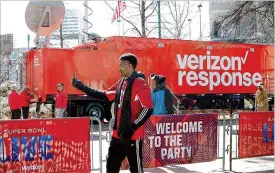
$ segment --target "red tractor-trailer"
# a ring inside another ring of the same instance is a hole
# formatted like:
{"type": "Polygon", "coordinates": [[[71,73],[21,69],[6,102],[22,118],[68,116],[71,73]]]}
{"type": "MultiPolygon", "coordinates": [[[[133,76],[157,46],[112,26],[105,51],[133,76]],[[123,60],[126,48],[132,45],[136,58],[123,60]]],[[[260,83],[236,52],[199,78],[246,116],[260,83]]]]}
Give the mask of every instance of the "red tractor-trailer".
{"type": "Polygon", "coordinates": [[[188,41],[182,40],[123,37],[110,37],[99,43],[86,44],[85,46],[79,46],[74,49],[62,49],[44,48],[32,50],[27,53],[26,63],[27,75],[27,85],[37,96],[41,97],[42,102],[50,104],[54,104],[54,97],[56,93],[56,87],[58,82],[63,82],[65,85],[65,91],[69,94],[68,109],[69,116],[78,116],[85,115],[96,116],[109,119],[111,114],[110,109],[112,103],[106,102],[89,97],[80,91],[72,87],[71,82],[72,76],[76,73],[77,77],[85,84],[96,89],[103,90],[111,86],[120,78],[119,71],[119,58],[122,53],[134,53],[138,58],[138,65],[137,70],[143,72],[150,84],[149,77],[151,73],[166,75],[168,86],[180,102],[181,109],[192,109],[195,107],[198,109],[224,109],[229,107],[233,109],[244,109],[244,99],[254,99],[254,95],[260,82],[262,82],[266,90],[269,94],[272,104],[274,88],[274,47],[265,45],[243,44],[233,44],[217,42],[188,41]],[[186,100],[196,101],[194,107],[188,107],[186,100]]]}

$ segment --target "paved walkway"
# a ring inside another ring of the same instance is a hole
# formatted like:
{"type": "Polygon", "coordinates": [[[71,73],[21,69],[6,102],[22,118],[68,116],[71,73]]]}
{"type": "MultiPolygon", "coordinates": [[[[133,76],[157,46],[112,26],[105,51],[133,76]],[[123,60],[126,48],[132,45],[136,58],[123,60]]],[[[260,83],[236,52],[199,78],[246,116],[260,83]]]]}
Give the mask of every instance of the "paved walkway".
{"type": "MultiPolygon", "coordinates": [[[[215,161],[211,162],[200,163],[194,164],[176,165],[163,167],[155,168],[145,169],[145,173],[209,173],[216,172],[214,173],[222,172],[222,160],[220,159],[215,161]]],[[[255,158],[241,159],[233,160],[232,167],[232,171],[227,171],[225,172],[240,173],[270,173],[274,173],[274,156],[267,156],[265,157],[259,157],[255,158]]],[[[126,170],[128,171],[121,171],[121,173],[125,173],[130,171],[126,170]]],[[[229,169],[229,165],[226,165],[227,170],[229,169]]]]}

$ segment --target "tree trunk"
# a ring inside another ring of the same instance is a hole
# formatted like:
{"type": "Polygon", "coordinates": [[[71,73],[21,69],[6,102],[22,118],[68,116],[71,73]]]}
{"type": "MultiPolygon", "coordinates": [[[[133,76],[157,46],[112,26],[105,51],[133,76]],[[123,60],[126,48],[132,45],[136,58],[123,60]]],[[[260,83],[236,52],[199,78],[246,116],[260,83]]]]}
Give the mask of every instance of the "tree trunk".
{"type": "Polygon", "coordinates": [[[145,10],[146,12],[145,7],[145,1],[142,1],[141,4],[141,25],[142,33],[142,37],[146,37],[146,29],[145,22],[146,24],[145,17],[145,10]]]}
{"type": "Polygon", "coordinates": [[[60,26],[60,45],[62,49],[63,47],[63,36],[62,29],[63,31],[62,27],[62,23],[60,26]]]}

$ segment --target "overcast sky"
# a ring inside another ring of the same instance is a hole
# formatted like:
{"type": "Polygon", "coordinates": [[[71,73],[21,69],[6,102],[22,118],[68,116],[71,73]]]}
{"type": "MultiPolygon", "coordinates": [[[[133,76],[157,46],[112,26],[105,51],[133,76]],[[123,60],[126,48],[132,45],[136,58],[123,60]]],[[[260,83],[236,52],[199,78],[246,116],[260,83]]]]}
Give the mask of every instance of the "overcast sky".
{"type": "MultiPolygon", "coordinates": [[[[27,47],[27,34],[31,34],[31,46],[33,46],[33,41],[35,34],[31,31],[30,31],[25,23],[25,10],[29,2],[30,1],[1,1],[1,34],[13,33],[14,35],[15,47],[27,47]]],[[[89,19],[92,22],[93,26],[88,32],[94,32],[104,37],[118,35],[118,27],[117,23],[111,23],[113,12],[103,1],[89,1],[89,7],[93,8],[93,13],[89,19]]],[[[197,5],[202,1],[190,1],[192,5],[192,13],[187,17],[192,19],[191,29],[192,31],[192,39],[194,40],[198,39],[199,35],[199,14],[197,5]]],[[[209,7],[208,2],[203,2],[202,15],[202,22],[203,34],[204,36],[209,35],[209,14],[208,9],[209,7]]],[[[64,1],[66,9],[71,8],[76,8],[79,12],[84,14],[84,10],[83,1],[64,1]]],[[[131,8],[126,8],[124,15],[128,16],[131,12],[131,8]]],[[[125,21],[124,26],[124,31],[130,26],[125,21]]],[[[108,2],[115,8],[116,3],[117,2],[113,1],[108,2]]],[[[185,32],[189,33],[189,30],[187,26],[185,32]]],[[[163,9],[162,12],[166,10],[168,9],[163,9]]],[[[129,36],[133,33],[128,33],[129,36]]],[[[186,39],[190,38],[187,35],[186,39]]],[[[127,6],[127,0],[126,3],[127,6]]],[[[156,20],[157,23],[157,17],[156,20]]]]}

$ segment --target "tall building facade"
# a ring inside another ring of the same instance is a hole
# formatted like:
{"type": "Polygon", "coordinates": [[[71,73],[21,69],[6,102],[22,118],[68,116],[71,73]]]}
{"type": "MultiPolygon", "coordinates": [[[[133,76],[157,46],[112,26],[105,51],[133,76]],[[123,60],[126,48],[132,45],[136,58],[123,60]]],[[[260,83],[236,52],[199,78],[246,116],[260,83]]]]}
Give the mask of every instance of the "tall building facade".
{"type": "Polygon", "coordinates": [[[63,47],[69,47],[73,46],[79,42],[79,38],[81,33],[81,23],[80,23],[82,19],[79,17],[78,12],[77,10],[73,9],[66,9],[65,16],[64,18],[61,26],[51,34],[51,44],[53,45],[57,45],[57,47],[60,47],[61,42],[61,38],[64,44],[63,47]],[[61,35],[62,33],[62,37],[61,35]]]}

